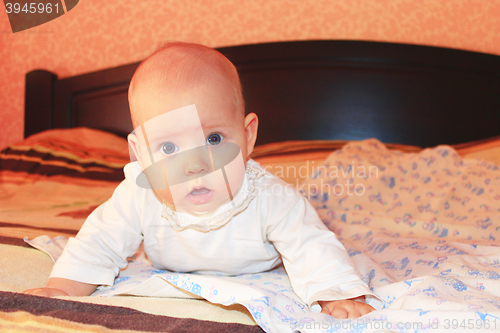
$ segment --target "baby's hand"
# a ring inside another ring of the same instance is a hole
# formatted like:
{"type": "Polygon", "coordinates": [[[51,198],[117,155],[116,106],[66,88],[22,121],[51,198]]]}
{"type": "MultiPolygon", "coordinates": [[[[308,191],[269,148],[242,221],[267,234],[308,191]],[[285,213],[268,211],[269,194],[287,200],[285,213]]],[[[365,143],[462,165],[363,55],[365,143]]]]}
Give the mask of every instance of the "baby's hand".
{"type": "Polygon", "coordinates": [[[64,296],[68,296],[68,294],[62,290],[53,288],[38,288],[34,289],[30,289],[25,291],[23,291],[23,293],[32,295],[48,297],[64,296]]]}
{"type": "Polygon", "coordinates": [[[318,302],[322,308],[321,312],[332,316],[338,319],[355,319],[368,313],[375,310],[372,306],[369,305],[364,302],[364,295],[356,298],[343,300],[329,301],[318,301],[318,302]]]}
{"type": "Polygon", "coordinates": [[[39,288],[27,290],[22,293],[40,296],[52,297],[61,296],[87,296],[93,293],[98,285],[89,284],[62,278],[50,278],[45,288],[39,288]]]}

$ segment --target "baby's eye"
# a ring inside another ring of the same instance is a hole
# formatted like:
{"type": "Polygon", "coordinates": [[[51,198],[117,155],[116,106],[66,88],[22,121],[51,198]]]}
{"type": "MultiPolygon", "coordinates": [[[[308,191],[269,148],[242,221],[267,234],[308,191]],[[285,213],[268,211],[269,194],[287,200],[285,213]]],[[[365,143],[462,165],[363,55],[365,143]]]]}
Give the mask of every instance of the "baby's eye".
{"type": "Polygon", "coordinates": [[[213,133],[209,135],[207,139],[207,144],[210,145],[217,145],[221,143],[223,141],[224,137],[220,134],[216,133],[213,133]]]}
{"type": "Polygon", "coordinates": [[[171,142],[167,142],[162,145],[161,150],[164,154],[172,154],[178,151],[178,147],[174,144],[171,142]]]}

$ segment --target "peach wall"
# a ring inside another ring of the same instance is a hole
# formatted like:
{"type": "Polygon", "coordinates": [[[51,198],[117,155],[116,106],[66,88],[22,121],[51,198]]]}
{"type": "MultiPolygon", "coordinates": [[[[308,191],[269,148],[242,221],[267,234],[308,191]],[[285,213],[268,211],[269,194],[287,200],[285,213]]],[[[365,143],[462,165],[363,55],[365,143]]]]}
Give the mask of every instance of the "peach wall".
{"type": "Polygon", "coordinates": [[[317,39],[348,39],[399,42],[449,47],[491,53],[500,55],[500,0],[308,0],[80,0],[79,4],[67,14],[44,25],[12,35],[6,14],[0,4],[0,120],[0,149],[22,139],[24,122],[24,76],[26,72],[38,68],[50,70],[62,77],[66,77],[141,60],[157,48],[163,40],[178,40],[202,43],[214,47],[273,41],[317,39]]]}

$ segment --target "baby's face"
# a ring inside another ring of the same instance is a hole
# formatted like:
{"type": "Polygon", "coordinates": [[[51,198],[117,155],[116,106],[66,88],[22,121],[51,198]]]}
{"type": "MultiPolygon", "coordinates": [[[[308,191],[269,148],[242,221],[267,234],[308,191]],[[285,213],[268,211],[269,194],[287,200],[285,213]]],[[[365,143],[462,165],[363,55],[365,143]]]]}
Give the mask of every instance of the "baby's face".
{"type": "Polygon", "coordinates": [[[236,108],[231,87],[223,84],[213,87],[200,87],[188,93],[173,94],[159,89],[151,89],[134,98],[135,102],[131,106],[131,112],[136,122],[143,124],[135,129],[135,135],[128,136],[133,150],[157,197],[178,211],[185,212],[198,216],[212,213],[235,196],[241,187],[244,178],[246,161],[253,144],[249,147],[245,125],[245,118],[236,108]]]}

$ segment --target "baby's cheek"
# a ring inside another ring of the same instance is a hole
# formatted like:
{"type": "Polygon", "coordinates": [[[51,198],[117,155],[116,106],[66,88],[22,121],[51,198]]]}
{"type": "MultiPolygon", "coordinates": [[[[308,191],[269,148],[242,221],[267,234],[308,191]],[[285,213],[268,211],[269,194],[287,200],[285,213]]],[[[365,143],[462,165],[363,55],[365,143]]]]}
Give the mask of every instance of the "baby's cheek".
{"type": "Polygon", "coordinates": [[[227,164],[224,168],[228,181],[230,189],[233,194],[233,196],[237,193],[241,186],[243,182],[245,174],[246,165],[246,161],[243,157],[241,151],[240,151],[238,155],[234,160],[227,164]]]}
{"type": "Polygon", "coordinates": [[[171,193],[168,187],[166,188],[168,189],[155,189],[153,190],[156,196],[160,202],[165,203],[172,205],[174,205],[174,201],[171,193]]]}

